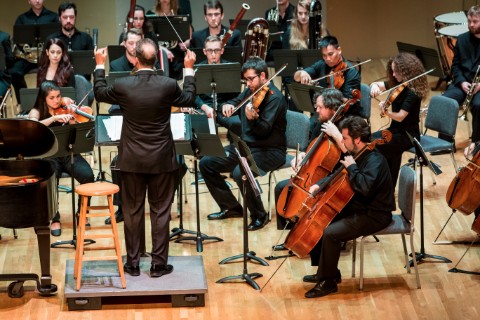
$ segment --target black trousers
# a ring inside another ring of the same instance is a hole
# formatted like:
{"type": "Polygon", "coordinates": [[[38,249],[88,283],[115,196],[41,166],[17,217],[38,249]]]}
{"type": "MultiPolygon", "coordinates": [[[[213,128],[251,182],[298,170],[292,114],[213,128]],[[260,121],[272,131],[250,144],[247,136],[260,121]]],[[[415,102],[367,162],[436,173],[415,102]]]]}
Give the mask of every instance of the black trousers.
{"type": "Polygon", "coordinates": [[[156,174],[136,173],[121,171],[122,180],[121,185],[122,202],[124,217],[124,229],[127,257],[127,264],[135,266],[139,265],[141,252],[142,237],[145,237],[140,230],[144,230],[145,222],[145,195],[147,192],[150,209],[152,246],[151,256],[153,264],[163,265],[167,264],[168,259],[170,211],[178,179],[177,171],[156,174]]]}
{"type": "MultiPolygon", "coordinates": [[[[480,140],[480,94],[477,93],[473,96],[470,107],[472,119],[472,141],[476,142],[480,140]]],[[[445,96],[453,99],[457,101],[459,105],[463,105],[462,104],[466,97],[466,93],[462,89],[458,87],[453,85],[449,85],[447,89],[443,94],[445,96]]]]}
{"type": "Polygon", "coordinates": [[[312,265],[318,266],[317,275],[323,279],[334,279],[338,273],[338,263],[341,251],[342,243],[362,236],[372,234],[388,226],[391,221],[391,214],[384,212],[354,213],[342,212],[335,217],[331,224],[325,228],[323,236],[310,253],[312,265]]]}

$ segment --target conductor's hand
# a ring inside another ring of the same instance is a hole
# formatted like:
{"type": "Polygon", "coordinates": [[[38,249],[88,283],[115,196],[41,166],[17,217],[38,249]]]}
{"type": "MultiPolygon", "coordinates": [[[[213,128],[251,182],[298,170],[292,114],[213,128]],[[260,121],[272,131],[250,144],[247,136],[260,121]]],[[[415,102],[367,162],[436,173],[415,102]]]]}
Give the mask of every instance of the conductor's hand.
{"type": "Polygon", "coordinates": [[[196,56],[194,52],[190,50],[187,50],[186,53],[184,60],[184,67],[187,68],[193,68],[194,65],[196,60],[196,56]]]}
{"type": "Polygon", "coordinates": [[[230,104],[226,104],[222,106],[222,113],[225,117],[229,117],[233,114],[234,106],[230,104]]]}
{"type": "Polygon", "coordinates": [[[94,49],[95,59],[97,65],[105,65],[105,64],[107,57],[107,51],[105,47],[103,48],[96,48],[94,49]]]}

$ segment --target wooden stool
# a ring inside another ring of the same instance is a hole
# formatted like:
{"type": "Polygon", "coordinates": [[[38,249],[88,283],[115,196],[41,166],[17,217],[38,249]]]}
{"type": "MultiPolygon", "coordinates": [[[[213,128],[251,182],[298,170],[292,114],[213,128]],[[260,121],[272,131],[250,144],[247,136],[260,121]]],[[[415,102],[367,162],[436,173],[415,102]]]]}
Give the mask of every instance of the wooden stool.
{"type": "Polygon", "coordinates": [[[115,193],[119,192],[119,187],[114,184],[106,182],[100,182],[98,183],[90,183],[82,184],[76,187],[75,191],[81,198],[80,212],[78,224],[78,231],[76,253],[74,267],[74,277],[76,280],[76,291],[80,290],[82,271],[82,264],[83,260],[91,261],[94,260],[117,260],[118,268],[122,284],[122,288],[126,288],[126,284],[122,261],[122,255],[118,235],[112,197],[115,193]],[[84,242],[86,229],[85,225],[88,217],[110,217],[111,221],[110,227],[104,225],[90,228],[93,230],[105,229],[109,229],[113,232],[110,234],[88,234],[88,238],[96,239],[97,238],[113,238],[113,246],[108,246],[84,247],[84,242]],[[84,257],[84,250],[115,250],[116,255],[97,257],[84,257]],[[88,206],[88,199],[93,196],[107,196],[108,202],[108,206],[88,206]],[[107,209],[110,211],[104,212],[91,213],[92,210],[104,210],[107,209]]]}

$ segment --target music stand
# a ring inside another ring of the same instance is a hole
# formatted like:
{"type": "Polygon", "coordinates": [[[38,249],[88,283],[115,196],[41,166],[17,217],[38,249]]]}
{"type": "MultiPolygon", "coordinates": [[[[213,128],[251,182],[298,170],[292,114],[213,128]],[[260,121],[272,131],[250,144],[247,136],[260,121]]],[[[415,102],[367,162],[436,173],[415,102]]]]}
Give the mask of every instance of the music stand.
{"type": "MultiPolygon", "coordinates": [[[[248,232],[247,227],[248,227],[247,218],[246,194],[243,194],[243,198],[244,202],[243,206],[244,212],[243,236],[244,242],[244,253],[226,258],[219,262],[219,264],[223,264],[243,257],[244,261],[249,260],[254,260],[259,263],[265,266],[269,264],[262,259],[256,256],[255,252],[249,250],[248,236],[248,232]]],[[[253,172],[257,176],[261,176],[261,170],[257,166],[248,146],[240,137],[232,133],[231,132],[231,136],[236,149],[240,153],[239,160],[246,158],[248,162],[248,172],[241,171],[245,173],[253,172]]],[[[262,192],[257,195],[255,188],[261,189],[258,183],[255,179],[255,187],[252,188],[257,196],[262,192]]]]}
{"type": "MultiPolygon", "coordinates": [[[[243,61],[242,56],[242,52],[243,52],[241,47],[227,46],[224,47],[224,52],[221,57],[221,59],[230,62],[237,62],[241,64],[242,64],[243,61]]],[[[191,49],[196,55],[197,59],[195,59],[199,62],[203,62],[201,61],[207,60],[207,58],[203,52],[203,48],[191,48],[191,49]]]]}
{"type": "MultiPolygon", "coordinates": [[[[46,23],[48,24],[43,24],[13,25],[13,42],[17,44],[34,44],[43,43],[48,36],[61,29],[61,23],[46,23]]],[[[39,50],[38,45],[36,50],[39,50]]]]}
{"type": "MultiPolygon", "coordinates": [[[[51,129],[54,133],[58,142],[58,151],[51,158],[63,157],[70,156],[72,171],[70,175],[72,188],[74,188],[74,154],[78,154],[92,151],[94,146],[94,141],[92,133],[95,122],[86,122],[84,123],[74,124],[56,127],[52,127],[51,129]]],[[[50,245],[51,248],[56,248],[63,245],[72,245],[75,249],[77,240],[76,233],[76,229],[77,225],[76,220],[75,194],[72,189],[72,209],[73,233],[71,240],[57,241],[50,245]]],[[[90,244],[96,241],[89,239],[85,239],[85,243],[90,244]]]]}
{"type": "Polygon", "coordinates": [[[96,63],[94,58],[94,54],[93,50],[74,50],[68,52],[70,59],[72,65],[76,74],[89,75],[93,73],[96,65],[96,63]]]}
{"type": "MultiPolygon", "coordinates": [[[[225,157],[226,155],[220,140],[216,134],[205,133],[201,133],[201,128],[195,124],[197,122],[192,122],[193,127],[192,130],[191,150],[183,150],[183,155],[193,155],[194,157],[195,192],[196,196],[196,217],[197,227],[196,236],[182,237],[174,241],[178,243],[185,241],[196,241],[197,252],[203,252],[203,241],[207,240],[220,241],[224,241],[221,238],[213,236],[209,236],[200,232],[200,210],[198,186],[198,168],[197,164],[199,156],[214,156],[225,157]]],[[[207,118],[204,114],[205,122],[207,118]]]]}
{"type": "Polygon", "coordinates": [[[107,46],[108,58],[110,63],[115,60],[121,57],[126,54],[126,50],[125,46],[119,45],[109,45],[107,46]]]}
{"type": "MultiPolygon", "coordinates": [[[[22,111],[27,114],[34,107],[38,94],[39,88],[22,88],[20,89],[20,93],[22,104],[22,111]]],[[[75,101],[76,99],[76,95],[75,88],[69,87],[60,87],[60,92],[62,97],[68,97],[75,101]]]]}
{"type": "Polygon", "coordinates": [[[316,92],[321,93],[323,90],[323,88],[315,86],[298,83],[294,82],[287,85],[288,90],[293,102],[298,109],[305,112],[312,113],[316,112],[312,101],[313,97],[316,92]]]}
{"type": "Polygon", "coordinates": [[[322,59],[322,55],[320,50],[312,49],[298,50],[283,49],[279,50],[273,50],[274,65],[276,70],[279,70],[284,64],[288,64],[286,68],[282,72],[283,76],[293,76],[296,71],[301,70],[305,68],[310,66],[316,62],[322,59]]]}
{"type": "Polygon", "coordinates": [[[260,187],[254,177],[250,165],[256,166],[254,162],[252,163],[247,160],[247,157],[242,156],[242,155],[239,151],[240,144],[238,139],[233,141],[236,142],[235,150],[238,156],[240,169],[242,173],[242,185],[243,207],[243,254],[224,259],[219,264],[223,264],[234,259],[243,258],[243,273],[239,275],[223,277],[215,282],[218,283],[222,283],[238,279],[244,280],[256,290],[260,290],[260,288],[253,278],[264,276],[260,273],[248,273],[247,260],[253,259],[267,266],[269,265],[260,258],[256,257],[254,252],[250,251],[248,247],[247,212],[246,195],[247,185],[249,183],[256,197],[260,196],[261,192],[260,187]]]}
{"type": "Polygon", "coordinates": [[[164,16],[152,16],[148,15],[148,18],[151,23],[159,41],[167,41],[178,40],[178,36],[183,40],[190,39],[190,17],[185,15],[171,16],[166,17],[164,16]],[[170,22],[172,25],[171,27],[170,22]]]}
{"type": "Polygon", "coordinates": [[[411,267],[413,264],[413,259],[417,260],[417,263],[421,263],[425,259],[429,258],[432,259],[436,259],[447,263],[451,263],[452,261],[444,257],[437,255],[433,255],[425,253],[424,240],[424,221],[423,188],[423,167],[427,167],[436,175],[442,173],[438,166],[429,160],[426,154],[419,141],[414,137],[413,137],[407,132],[408,135],[414,146],[415,150],[415,155],[413,163],[414,170],[418,164],[420,168],[420,225],[421,247],[419,252],[412,253],[412,258],[414,258],[409,262],[411,267]]]}

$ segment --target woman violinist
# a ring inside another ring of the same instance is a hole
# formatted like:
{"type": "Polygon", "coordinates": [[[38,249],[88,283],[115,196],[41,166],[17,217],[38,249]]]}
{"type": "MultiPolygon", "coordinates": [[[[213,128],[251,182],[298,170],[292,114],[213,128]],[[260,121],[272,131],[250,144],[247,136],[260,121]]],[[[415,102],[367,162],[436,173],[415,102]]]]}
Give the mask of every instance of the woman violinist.
{"type": "MultiPolygon", "coordinates": [[[[38,95],[34,106],[28,115],[29,119],[39,121],[45,125],[50,127],[55,126],[59,126],[71,123],[75,123],[76,121],[73,115],[69,113],[57,112],[64,105],[70,105],[74,102],[69,98],[61,98],[60,87],[51,81],[44,81],[40,86],[38,95]]],[[[55,162],[55,169],[57,177],[60,177],[62,172],[66,172],[70,174],[74,173],[74,178],[81,184],[94,182],[94,177],[93,170],[85,159],[79,154],[74,154],[74,160],[73,169],[71,164],[71,160],[69,156],[51,159],[55,162]]],[[[60,214],[58,210],[51,223],[51,232],[52,236],[61,236],[60,214]]]]}
{"type": "MultiPolygon", "coordinates": [[[[393,182],[395,187],[397,181],[403,152],[409,149],[413,146],[406,132],[418,139],[420,138],[419,119],[421,102],[427,97],[429,89],[426,76],[422,76],[405,84],[390,92],[385,101],[380,102],[380,113],[391,119],[391,123],[388,129],[393,135],[390,142],[376,147],[386,157],[390,170],[393,182]]],[[[424,68],[420,60],[415,56],[411,54],[402,52],[389,59],[387,66],[388,82],[374,82],[370,85],[371,89],[371,96],[375,97],[385,90],[394,87],[419,75],[425,72],[424,68]]],[[[372,138],[378,138],[381,136],[380,131],[373,133],[372,138]]]]}

